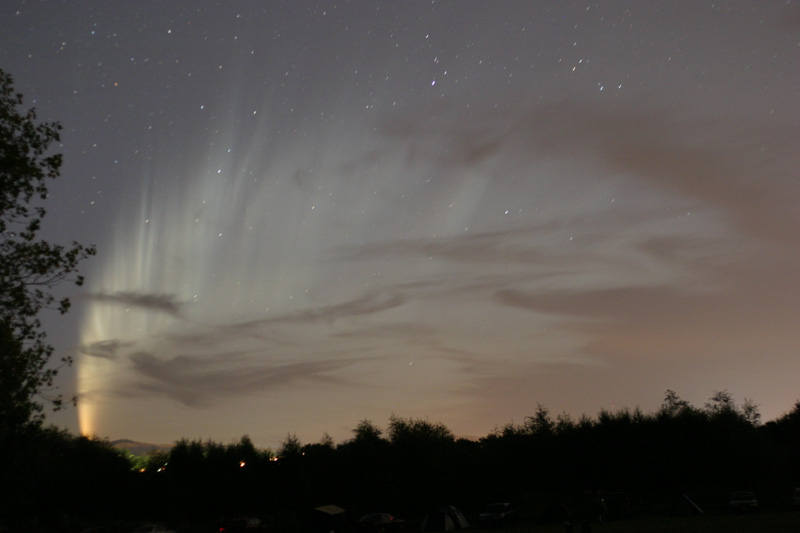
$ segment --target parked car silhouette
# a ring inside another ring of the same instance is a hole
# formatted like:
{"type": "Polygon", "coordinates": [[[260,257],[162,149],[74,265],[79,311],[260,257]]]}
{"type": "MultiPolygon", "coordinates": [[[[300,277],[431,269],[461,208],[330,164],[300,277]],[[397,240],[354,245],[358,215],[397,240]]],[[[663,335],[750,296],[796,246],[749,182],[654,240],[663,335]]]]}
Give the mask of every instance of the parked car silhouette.
{"type": "Polygon", "coordinates": [[[758,502],[754,493],[747,491],[739,491],[732,494],[730,498],[730,507],[732,511],[741,512],[756,511],[758,508],[758,502]]]}
{"type": "Polygon", "coordinates": [[[397,518],[388,513],[371,513],[361,517],[356,525],[359,531],[365,533],[385,533],[402,531],[405,527],[405,521],[397,518]]]}
{"type": "Polygon", "coordinates": [[[168,528],[162,524],[145,524],[135,529],[133,533],[177,533],[173,530],[168,528]]]}
{"type": "Polygon", "coordinates": [[[500,527],[508,525],[514,522],[516,517],[515,513],[512,508],[510,503],[505,502],[503,503],[495,503],[487,505],[483,512],[479,516],[479,523],[485,527],[500,527]]]}
{"type": "Polygon", "coordinates": [[[255,517],[236,517],[238,518],[229,519],[224,521],[219,524],[217,529],[218,533],[248,533],[265,532],[267,531],[267,527],[263,525],[260,519],[255,517]]]}

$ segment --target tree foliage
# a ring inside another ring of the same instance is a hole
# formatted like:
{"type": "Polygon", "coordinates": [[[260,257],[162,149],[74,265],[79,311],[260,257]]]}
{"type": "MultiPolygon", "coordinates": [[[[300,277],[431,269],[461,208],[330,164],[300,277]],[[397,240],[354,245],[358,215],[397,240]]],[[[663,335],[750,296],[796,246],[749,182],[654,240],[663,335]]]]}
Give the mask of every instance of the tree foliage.
{"type": "Polygon", "coordinates": [[[37,237],[46,212],[42,204],[47,199],[49,181],[58,177],[62,161],[61,155],[51,153],[51,145],[59,140],[60,124],[52,122],[38,122],[35,109],[22,110],[23,96],[16,92],[10,75],[0,70],[0,418],[4,430],[17,428],[29,422],[40,422],[43,417],[43,403],[51,403],[56,410],[62,406],[63,398],[52,388],[59,366],[72,363],[70,357],[63,357],[55,368],[49,363],[54,349],[48,342],[38,315],[44,309],[55,309],[64,314],[70,307],[69,298],[57,298],[53,289],[63,282],[83,283],[83,279],[77,272],[79,262],[95,253],[95,248],[74,242],[69,246],[52,244],[37,237]]]}
{"type": "Polygon", "coordinates": [[[355,440],[360,442],[364,441],[369,442],[375,441],[381,438],[382,430],[376,426],[369,419],[364,419],[359,422],[357,426],[353,431],[355,440]]]}
{"type": "Polygon", "coordinates": [[[312,531],[309,513],[315,507],[332,503],[347,509],[351,519],[381,509],[403,517],[409,523],[419,523],[425,514],[445,502],[453,503],[472,520],[488,501],[512,501],[521,519],[536,521],[560,520],[565,508],[575,512],[583,508],[587,493],[607,498],[609,519],[629,513],[669,513],[680,495],[687,494],[706,511],[724,511],[728,493],[745,487],[756,492],[763,509],[783,509],[800,473],[800,401],[786,415],[762,425],[757,422],[757,407],[749,400],[740,408],[726,391],[715,392],[706,405],[697,408],[668,390],[662,405],[654,414],[635,409],[603,410],[593,417],[583,415],[575,420],[563,413],[554,419],[544,405],[533,406],[522,424],[510,424],[477,441],[456,438],[444,424],[391,415],[385,434],[369,420],[359,422],[350,439],[337,445],[326,435],[317,443],[305,444],[291,432],[276,452],[257,449],[248,436],[228,444],[182,439],[167,451],[157,451],[145,457],[125,456],[106,442],[69,436],[63,432],[30,426],[3,449],[16,459],[0,470],[0,483],[15,490],[0,503],[0,530],[30,531],[36,523],[39,531],[79,530],[99,520],[115,520],[117,526],[129,526],[126,521],[148,519],[172,523],[177,530],[205,531],[222,516],[269,516],[271,531],[312,531]],[[624,508],[614,504],[621,496],[630,501],[624,508]]]}

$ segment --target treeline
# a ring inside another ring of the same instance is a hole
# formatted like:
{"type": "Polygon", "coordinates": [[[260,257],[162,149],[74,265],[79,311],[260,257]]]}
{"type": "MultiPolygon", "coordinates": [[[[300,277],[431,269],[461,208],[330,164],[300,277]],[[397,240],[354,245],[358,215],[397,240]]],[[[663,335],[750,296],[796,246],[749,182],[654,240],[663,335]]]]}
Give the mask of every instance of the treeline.
{"type": "Polygon", "coordinates": [[[473,519],[484,504],[494,501],[511,501],[523,517],[536,521],[559,520],[564,509],[575,507],[588,494],[624,496],[633,513],[680,512],[684,493],[706,511],[722,510],[733,490],[754,490],[763,508],[787,506],[790,490],[800,484],[800,401],[781,418],[761,425],[758,409],[749,400],[739,407],[727,392],[717,392],[702,408],[694,407],[669,390],[662,405],[654,414],[636,410],[602,411],[595,417],[553,416],[541,405],[520,424],[509,424],[476,441],[459,439],[442,423],[391,416],[385,431],[366,419],[358,424],[351,439],[336,445],[326,434],[318,443],[304,444],[290,434],[277,451],[257,449],[247,436],[232,444],[181,440],[169,451],[138,458],[116,450],[106,441],[73,436],[55,430],[33,429],[4,445],[4,456],[12,458],[2,474],[12,495],[0,501],[0,514],[8,523],[70,527],[95,521],[163,520],[192,529],[192,525],[212,523],[223,517],[250,514],[273,520],[276,529],[300,530],[314,507],[335,503],[356,518],[364,512],[392,512],[412,522],[420,521],[425,512],[443,504],[454,504],[473,519]]]}

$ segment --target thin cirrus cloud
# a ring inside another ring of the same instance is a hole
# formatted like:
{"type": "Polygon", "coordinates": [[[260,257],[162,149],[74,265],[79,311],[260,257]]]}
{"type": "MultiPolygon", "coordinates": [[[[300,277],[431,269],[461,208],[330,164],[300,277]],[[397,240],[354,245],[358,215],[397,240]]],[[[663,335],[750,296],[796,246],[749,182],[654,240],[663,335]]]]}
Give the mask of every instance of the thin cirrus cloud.
{"type": "Polygon", "coordinates": [[[629,183],[671,195],[676,202],[671,209],[631,212],[563,213],[562,217],[526,229],[441,238],[394,239],[339,249],[337,253],[355,260],[408,256],[433,257],[459,264],[515,263],[569,270],[583,254],[580,270],[587,275],[600,264],[610,265],[616,256],[620,267],[632,267],[632,256],[673,275],[618,280],[608,286],[573,286],[555,283],[546,289],[514,286],[531,280],[523,276],[503,278],[494,300],[504,306],[561,317],[563,327],[589,334],[580,354],[615,353],[629,357],[656,352],[689,357],[698,352],[710,357],[729,354],[747,333],[779,352],[786,347],[751,331],[770,332],[796,314],[788,302],[800,222],[796,205],[800,185],[791,173],[800,165],[797,126],[776,120],[769,122],[748,117],[690,116],[658,107],[622,110],[612,107],[602,108],[566,101],[513,116],[451,120],[439,108],[438,130],[407,115],[404,121],[391,121],[380,131],[389,138],[405,144],[410,165],[422,156],[441,163],[442,168],[477,168],[501,159],[512,167],[543,157],[575,160],[600,176],[618,175],[629,183]],[[671,233],[668,223],[678,205],[688,206],[686,213],[711,221],[705,232],[671,233]],[[566,252],[562,244],[548,246],[553,232],[573,226],[584,237],[580,252],[566,252]],[[635,236],[604,258],[603,247],[625,233],[635,236]],[[439,151],[425,148],[432,140],[447,147],[439,151]],[[636,234],[637,226],[647,229],[636,234]]]}
{"type": "MultiPolygon", "coordinates": [[[[784,242],[793,242],[800,226],[800,217],[793,201],[800,197],[800,184],[792,174],[800,164],[800,127],[777,118],[770,121],[745,116],[689,116],[683,112],[654,105],[622,109],[613,105],[597,106],[569,100],[518,112],[482,114],[477,110],[468,117],[451,117],[452,108],[447,106],[419,110],[420,116],[409,114],[384,121],[379,130],[386,138],[401,144],[410,164],[424,158],[432,161],[458,180],[458,169],[480,167],[490,162],[515,167],[545,157],[572,159],[606,167],[597,173],[614,173],[725,212],[739,229],[749,234],[784,242]]],[[[375,154],[368,154],[364,164],[369,165],[375,158],[375,154]]]]}
{"type": "MultiPolygon", "coordinates": [[[[599,270],[637,268],[626,254],[641,256],[645,261],[709,278],[720,236],[714,234],[689,240],[667,234],[656,237],[637,228],[666,223],[674,214],[632,209],[588,212],[566,210],[528,225],[430,237],[384,239],[329,247],[321,257],[344,264],[371,261],[382,258],[444,261],[448,269],[419,278],[388,284],[340,302],[307,305],[304,309],[226,324],[222,321],[211,325],[213,333],[174,335],[170,338],[171,353],[179,353],[183,346],[229,342],[239,335],[273,344],[303,344],[280,331],[282,327],[341,323],[352,318],[374,316],[421,301],[443,298],[454,293],[496,294],[494,301],[504,306],[566,316],[585,317],[598,299],[605,303],[593,313],[607,319],[616,312],[632,319],[650,315],[669,324],[666,313],[679,313],[675,295],[651,279],[632,278],[612,283],[613,288],[592,287],[567,290],[570,273],[577,277],[599,270]],[[558,235],[565,232],[577,234],[579,246],[566,249],[558,235]],[[547,295],[528,285],[549,276],[552,281],[547,295]],[[501,264],[512,268],[504,273],[488,275],[482,268],[501,264]],[[642,294],[651,305],[639,308],[637,294],[642,294]],[[614,310],[614,295],[624,294],[619,309],[614,310]]],[[[386,122],[380,132],[392,145],[351,160],[342,167],[355,172],[384,159],[406,161],[408,165],[430,165],[441,170],[439,187],[446,188],[460,180],[458,169],[478,169],[488,166],[519,167],[544,154],[567,160],[573,155],[579,164],[598,164],[605,167],[600,174],[617,173],[634,182],[643,180],[669,191],[690,205],[710,206],[747,233],[766,233],[776,238],[785,238],[785,222],[794,223],[790,212],[763,209],[774,194],[767,186],[740,187],[755,169],[742,146],[764,144],[774,151],[785,147],[754,125],[755,137],[743,140],[743,124],[738,130],[725,121],[683,118],[660,111],[599,109],[568,101],[520,114],[495,115],[489,120],[448,118],[449,107],[442,106],[440,120],[386,122]],[[678,133],[688,129],[694,132],[690,141],[678,133]],[[713,139],[706,148],[697,138],[713,139]]],[[[122,292],[95,295],[90,298],[181,316],[182,304],[171,296],[122,292]]],[[[170,367],[162,359],[137,357],[137,373],[157,367],[166,372],[170,367]]],[[[302,168],[293,175],[299,187],[310,190],[312,171],[302,168]]],[[[107,345],[87,348],[97,354],[110,354],[119,349],[118,341],[107,341],[107,345]]],[[[202,383],[204,374],[215,375],[211,366],[198,365],[190,374],[202,383]]],[[[775,184],[793,186],[780,178],[780,169],[765,165],[760,169],[775,178],[775,184]]],[[[446,354],[447,346],[429,341],[429,345],[446,354]]],[[[355,335],[346,329],[336,332],[339,338],[355,335]]],[[[489,174],[479,179],[490,181],[495,179],[489,174]]]]}
{"type": "Polygon", "coordinates": [[[106,340],[102,341],[99,341],[90,345],[82,346],[80,352],[88,356],[111,360],[116,359],[117,354],[120,350],[133,345],[133,342],[126,342],[119,340],[106,340]]]}
{"type": "Polygon", "coordinates": [[[122,306],[139,308],[145,310],[162,312],[176,317],[180,316],[182,304],[173,295],[167,294],[151,294],[121,291],[112,293],[96,293],[85,296],[84,299],[121,305],[122,306]]]}
{"type": "Polygon", "coordinates": [[[343,384],[342,378],[331,376],[331,372],[354,362],[347,360],[326,360],[279,364],[255,362],[241,354],[233,353],[222,353],[206,358],[183,355],[168,358],[160,357],[152,353],[137,352],[130,355],[129,359],[136,376],[133,383],[123,389],[123,394],[145,396],[160,395],[168,397],[186,406],[200,408],[208,406],[221,397],[239,396],[260,393],[277,388],[286,388],[294,386],[299,382],[310,383],[330,383],[343,384]]]}
{"type": "Polygon", "coordinates": [[[250,328],[254,326],[266,326],[284,323],[299,324],[324,322],[329,324],[341,319],[377,313],[403,305],[407,299],[404,294],[396,290],[387,289],[368,292],[353,299],[335,304],[325,305],[277,315],[252,322],[248,321],[234,325],[238,328],[250,328]]]}
{"type": "MultiPolygon", "coordinates": [[[[340,386],[346,384],[341,378],[330,375],[368,357],[369,348],[311,347],[296,335],[296,328],[305,328],[307,337],[314,338],[327,335],[319,330],[335,322],[379,313],[402,305],[407,299],[400,291],[386,290],[364,295],[346,302],[277,315],[262,320],[227,323],[210,323],[183,333],[170,332],[154,336],[155,351],[142,351],[138,342],[118,340],[104,340],[82,347],[82,353],[129,367],[129,376],[116,392],[107,390],[107,394],[137,397],[167,396],[186,406],[201,408],[210,406],[216,398],[242,396],[281,388],[318,383],[340,386]],[[307,351],[316,359],[297,362],[286,362],[307,351]],[[244,343],[251,347],[246,351],[231,353],[229,347],[244,343]]],[[[114,298],[114,302],[149,302],[160,300],[137,294],[136,298],[114,298]]]]}

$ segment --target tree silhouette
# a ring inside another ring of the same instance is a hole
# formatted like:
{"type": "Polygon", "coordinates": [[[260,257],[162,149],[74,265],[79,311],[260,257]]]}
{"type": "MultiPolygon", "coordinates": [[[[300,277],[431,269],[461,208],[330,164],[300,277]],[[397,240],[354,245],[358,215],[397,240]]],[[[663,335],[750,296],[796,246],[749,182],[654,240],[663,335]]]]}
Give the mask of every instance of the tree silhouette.
{"type": "Polygon", "coordinates": [[[365,419],[359,422],[357,426],[353,431],[355,440],[360,442],[364,441],[369,442],[373,442],[381,438],[382,431],[369,420],[365,419]]]}
{"type": "MultiPolygon", "coordinates": [[[[68,247],[51,244],[37,237],[46,211],[41,204],[48,196],[48,181],[59,176],[62,159],[60,154],[49,154],[50,145],[59,140],[60,125],[52,122],[38,122],[35,109],[19,110],[23,103],[22,95],[14,90],[12,77],[0,69],[0,342],[3,350],[0,354],[0,418],[3,430],[19,429],[19,423],[42,422],[43,403],[49,403],[58,410],[64,400],[52,387],[59,368],[48,366],[54,349],[47,341],[38,316],[41,309],[52,308],[64,313],[71,307],[68,298],[57,299],[52,291],[59,284],[69,280],[81,286],[83,278],[76,273],[79,262],[95,253],[94,246],[85,247],[74,242],[68,247]]],[[[60,364],[71,364],[71,358],[61,357],[60,364]]]]}
{"type": "Polygon", "coordinates": [[[739,407],[727,391],[713,393],[706,405],[698,409],[667,390],[663,404],[653,414],[637,409],[602,410],[594,417],[583,415],[575,421],[564,413],[554,419],[542,404],[521,425],[509,424],[476,441],[457,439],[443,423],[391,415],[386,435],[370,421],[360,420],[350,439],[337,445],[326,434],[317,443],[305,444],[294,434],[288,434],[276,457],[270,450],[259,450],[247,435],[226,446],[212,441],[178,441],[170,451],[152,454],[136,468],[106,443],[30,426],[5,448],[15,459],[0,471],[0,482],[15,489],[9,498],[0,499],[0,530],[30,530],[34,520],[42,530],[51,530],[66,515],[77,529],[91,517],[111,519],[145,517],[183,525],[175,529],[204,531],[219,518],[250,515],[269,518],[274,530],[305,531],[310,509],[331,503],[347,508],[351,519],[370,512],[389,512],[418,524],[427,512],[446,503],[457,505],[473,521],[483,505],[495,501],[512,501],[523,521],[563,520],[565,506],[575,516],[596,498],[606,498],[610,516],[625,516],[630,512],[667,514],[681,494],[687,494],[706,511],[725,510],[727,496],[735,490],[754,490],[765,509],[785,504],[800,468],[800,401],[784,416],[760,426],[743,405],[739,407]]]}

